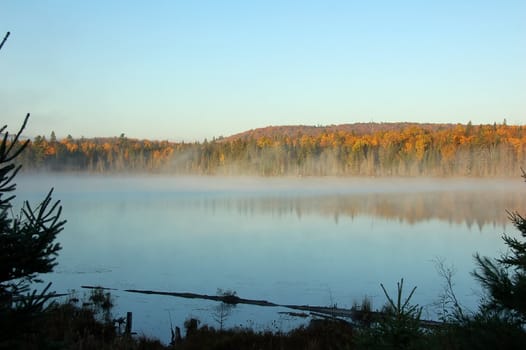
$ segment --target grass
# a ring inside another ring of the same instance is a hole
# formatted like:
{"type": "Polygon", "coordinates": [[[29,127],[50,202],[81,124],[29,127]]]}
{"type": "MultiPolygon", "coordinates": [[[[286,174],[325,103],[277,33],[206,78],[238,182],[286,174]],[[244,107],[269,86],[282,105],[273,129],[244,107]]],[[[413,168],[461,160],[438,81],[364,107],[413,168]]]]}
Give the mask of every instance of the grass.
{"type": "MultiPolygon", "coordinates": [[[[40,312],[28,314],[18,309],[0,313],[0,349],[69,349],[73,350],[110,349],[181,349],[185,350],[202,349],[222,350],[227,349],[275,350],[294,349],[427,349],[453,350],[470,349],[518,349],[526,344],[526,331],[496,315],[480,315],[443,323],[440,327],[429,329],[418,326],[418,308],[410,305],[410,297],[402,299],[402,284],[400,282],[396,299],[386,295],[390,301],[383,317],[374,319],[370,318],[352,324],[335,318],[312,319],[309,324],[287,332],[255,331],[249,328],[219,329],[206,325],[199,327],[198,320],[190,319],[185,322],[186,337],[175,339],[171,345],[162,344],[158,340],[132,336],[123,332],[117,319],[113,319],[110,312],[113,304],[110,293],[94,289],[83,303],[74,297],[63,303],[55,303],[40,312]]],[[[372,306],[369,300],[363,300],[360,310],[372,312],[372,306]]]]}

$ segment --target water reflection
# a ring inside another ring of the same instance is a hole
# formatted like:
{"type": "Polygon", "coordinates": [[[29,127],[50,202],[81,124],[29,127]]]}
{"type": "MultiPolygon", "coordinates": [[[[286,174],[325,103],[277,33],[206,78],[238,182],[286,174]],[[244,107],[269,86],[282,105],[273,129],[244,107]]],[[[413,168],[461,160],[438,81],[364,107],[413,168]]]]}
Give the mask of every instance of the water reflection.
{"type": "Polygon", "coordinates": [[[218,210],[236,213],[243,216],[268,215],[274,217],[294,216],[300,219],[305,216],[319,215],[332,218],[337,224],[341,217],[347,217],[352,219],[358,216],[370,216],[412,224],[435,219],[453,224],[465,224],[470,230],[473,226],[480,231],[486,225],[505,228],[509,221],[505,210],[514,210],[526,207],[526,196],[518,192],[468,192],[434,191],[434,192],[345,194],[315,195],[299,196],[275,195],[257,196],[235,195],[225,196],[219,195],[202,197],[198,196],[186,196],[175,199],[170,205],[174,207],[186,207],[204,211],[211,214],[216,214],[218,210]]]}
{"type": "Polygon", "coordinates": [[[203,210],[212,215],[218,210],[247,215],[268,215],[273,217],[294,216],[300,219],[305,216],[318,215],[333,218],[336,223],[343,217],[369,216],[411,224],[435,219],[453,224],[465,224],[468,228],[477,227],[480,231],[485,225],[506,226],[509,222],[505,210],[521,210],[526,207],[526,187],[520,181],[491,179],[369,178],[258,178],[138,176],[128,177],[112,176],[108,177],[82,175],[78,176],[64,175],[54,176],[41,175],[37,176],[22,176],[18,192],[24,199],[38,192],[38,198],[52,186],[56,187],[55,196],[63,200],[70,198],[103,201],[120,198],[122,207],[129,203],[154,203],[163,202],[174,209],[189,208],[203,210]]]}

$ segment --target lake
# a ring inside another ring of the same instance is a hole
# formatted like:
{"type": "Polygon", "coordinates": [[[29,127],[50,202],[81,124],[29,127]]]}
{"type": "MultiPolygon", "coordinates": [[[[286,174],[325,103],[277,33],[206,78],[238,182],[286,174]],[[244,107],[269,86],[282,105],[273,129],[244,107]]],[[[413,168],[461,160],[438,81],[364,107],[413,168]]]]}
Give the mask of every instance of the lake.
{"type": "MultiPolygon", "coordinates": [[[[123,289],[143,289],[171,292],[189,292],[214,295],[218,288],[234,290],[240,297],[286,304],[350,307],[365,296],[371,297],[374,308],[380,308],[385,302],[380,282],[394,295],[397,281],[404,277],[407,294],[413,286],[417,286],[413,301],[424,307],[423,318],[436,318],[437,302],[444,282],[436,270],[436,259],[455,268],[454,282],[457,296],[467,309],[475,309],[480,297],[480,288],[470,274],[474,267],[473,253],[495,257],[506,249],[500,237],[503,232],[518,235],[507,219],[506,209],[523,211],[526,206],[526,187],[521,180],[396,178],[287,178],[141,176],[33,175],[23,174],[17,177],[17,201],[27,200],[36,205],[51,187],[55,188],[54,199],[61,199],[64,217],[68,222],[58,239],[62,246],[55,271],[42,277],[59,293],[75,290],[82,297],[82,285],[111,287],[116,302],[115,315],[120,316],[131,310],[134,315],[133,331],[169,341],[171,323],[180,327],[189,316],[214,326],[218,325],[211,316],[218,303],[204,300],[126,293],[123,289]]],[[[227,326],[248,326],[258,329],[287,330],[307,321],[279,313],[288,309],[238,305],[226,321],[227,326]]]]}

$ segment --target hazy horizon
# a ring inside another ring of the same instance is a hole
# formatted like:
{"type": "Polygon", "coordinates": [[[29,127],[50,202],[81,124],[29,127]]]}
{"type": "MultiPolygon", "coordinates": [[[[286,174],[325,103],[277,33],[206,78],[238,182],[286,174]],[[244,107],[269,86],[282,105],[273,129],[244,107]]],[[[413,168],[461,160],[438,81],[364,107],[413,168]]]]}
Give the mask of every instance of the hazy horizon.
{"type": "MultiPolygon", "coordinates": [[[[490,123],[484,123],[476,124],[469,121],[464,123],[456,122],[433,123],[413,121],[386,122],[382,121],[360,122],[356,122],[324,125],[320,124],[316,125],[297,124],[277,125],[269,125],[241,130],[227,135],[216,135],[190,141],[173,139],[167,138],[163,139],[159,139],[129,136],[124,133],[113,135],[104,134],[87,137],[84,135],[73,135],[70,133],[63,135],[57,135],[54,130],[41,134],[36,134],[24,133],[20,136],[23,138],[32,139],[38,136],[45,137],[47,140],[53,132],[58,139],[64,139],[71,136],[75,139],[80,139],[84,138],[89,139],[107,139],[119,137],[123,134],[126,138],[130,139],[156,141],[167,141],[176,143],[181,142],[186,142],[190,143],[195,142],[200,143],[206,141],[217,140],[217,139],[233,137],[253,131],[262,130],[269,128],[293,128],[297,127],[320,128],[327,128],[338,127],[346,125],[361,124],[406,124],[404,123],[420,125],[425,124],[448,125],[467,125],[471,122],[474,126],[481,125],[490,125],[495,124],[499,125],[504,123],[509,126],[523,126],[524,124],[514,124],[510,123],[504,118],[503,120],[490,123]]],[[[11,126],[9,124],[7,130],[10,134],[14,134],[16,130],[15,129],[21,125],[19,124],[11,126]]]]}

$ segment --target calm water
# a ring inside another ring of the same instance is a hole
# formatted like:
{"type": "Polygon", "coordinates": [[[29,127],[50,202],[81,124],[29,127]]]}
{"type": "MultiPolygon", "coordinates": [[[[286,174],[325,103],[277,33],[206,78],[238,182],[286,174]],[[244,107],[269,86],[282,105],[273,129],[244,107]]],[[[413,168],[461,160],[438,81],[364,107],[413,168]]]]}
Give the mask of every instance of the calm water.
{"type": "MultiPolygon", "coordinates": [[[[145,177],[126,177],[25,175],[18,178],[18,199],[36,203],[50,187],[55,187],[54,198],[61,200],[64,208],[63,217],[69,221],[59,239],[63,247],[54,273],[45,276],[59,293],[74,289],[82,295],[81,285],[98,285],[118,289],[113,292],[117,305],[115,314],[122,315],[127,311],[134,311],[134,331],[169,340],[170,322],[181,327],[185,319],[192,316],[216,326],[210,314],[217,303],[171,297],[129,294],[122,289],[141,289],[214,294],[218,288],[235,290],[242,298],[261,299],[282,304],[336,305],[348,307],[366,295],[372,298],[374,307],[381,307],[385,300],[379,284],[383,284],[394,293],[397,281],[403,276],[408,289],[418,286],[414,301],[425,307],[423,316],[433,318],[436,314],[434,303],[438,298],[443,282],[436,271],[434,260],[442,259],[457,270],[454,278],[457,295],[467,308],[476,307],[480,291],[470,274],[474,267],[473,253],[496,256],[505,249],[499,236],[504,232],[515,234],[504,209],[524,209],[526,187],[518,177],[516,181],[477,180],[289,178],[145,177]]],[[[239,305],[227,320],[227,326],[250,326],[260,329],[289,329],[302,321],[277,313],[282,309],[239,305]]]]}

